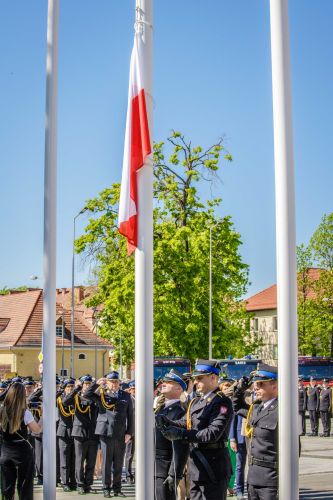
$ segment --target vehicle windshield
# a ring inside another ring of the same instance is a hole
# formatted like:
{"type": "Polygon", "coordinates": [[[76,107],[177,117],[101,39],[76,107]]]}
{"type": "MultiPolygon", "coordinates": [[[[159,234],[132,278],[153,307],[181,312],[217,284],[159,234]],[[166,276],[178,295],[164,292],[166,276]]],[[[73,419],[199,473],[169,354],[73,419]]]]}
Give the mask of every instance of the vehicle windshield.
{"type": "Polygon", "coordinates": [[[169,365],[164,365],[160,366],[156,365],[154,367],[154,378],[155,380],[160,378],[170,371],[172,369],[173,369],[180,373],[187,373],[190,371],[190,367],[188,364],[184,365],[175,365],[167,364],[169,365]]]}
{"type": "Polygon", "coordinates": [[[324,366],[306,365],[300,365],[299,368],[299,375],[303,377],[305,380],[309,380],[310,377],[314,377],[316,379],[329,378],[333,377],[332,376],[333,367],[328,365],[324,366]]]}
{"type": "Polygon", "coordinates": [[[228,366],[224,368],[222,363],[221,367],[221,373],[227,375],[227,376],[236,380],[240,379],[243,376],[249,376],[252,371],[256,370],[257,365],[257,361],[256,363],[252,363],[250,364],[246,363],[234,364],[228,364],[228,366]]]}

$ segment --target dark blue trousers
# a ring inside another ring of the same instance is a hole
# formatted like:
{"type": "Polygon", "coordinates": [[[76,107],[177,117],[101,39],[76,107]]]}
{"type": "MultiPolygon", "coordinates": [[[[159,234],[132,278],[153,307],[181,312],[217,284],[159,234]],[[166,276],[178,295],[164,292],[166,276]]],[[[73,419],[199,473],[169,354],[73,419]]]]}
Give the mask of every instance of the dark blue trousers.
{"type": "Polygon", "coordinates": [[[242,444],[237,444],[236,463],[236,477],[235,481],[236,487],[236,493],[239,494],[244,494],[245,484],[245,468],[247,457],[247,453],[246,444],[244,443],[242,444]]]}

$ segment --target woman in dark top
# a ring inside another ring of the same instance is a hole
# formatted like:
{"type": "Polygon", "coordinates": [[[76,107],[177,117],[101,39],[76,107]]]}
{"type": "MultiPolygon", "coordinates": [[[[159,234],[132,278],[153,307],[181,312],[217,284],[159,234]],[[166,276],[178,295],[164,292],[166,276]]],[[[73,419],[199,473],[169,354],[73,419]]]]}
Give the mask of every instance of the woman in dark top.
{"type": "Polygon", "coordinates": [[[0,425],[2,437],[1,458],[0,457],[2,472],[2,495],[5,500],[13,500],[15,495],[15,486],[17,480],[17,488],[20,500],[33,500],[33,486],[34,464],[33,449],[27,438],[28,434],[27,427],[34,433],[41,433],[41,422],[37,423],[29,410],[27,410],[25,390],[23,384],[19,382],[15,382],[7,391],[3,404],[0,410],[0,425]]]}

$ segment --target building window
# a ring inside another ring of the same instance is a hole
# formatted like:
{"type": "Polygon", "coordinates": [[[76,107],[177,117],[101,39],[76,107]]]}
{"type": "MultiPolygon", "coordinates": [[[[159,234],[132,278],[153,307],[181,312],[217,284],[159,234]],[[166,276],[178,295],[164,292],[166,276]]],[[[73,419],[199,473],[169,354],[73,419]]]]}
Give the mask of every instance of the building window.
{"type": "Polygon", "coordinates": [[[65,377],[69,376],[68,375],[68,369],[60,369],[60,376],[65,377]]]}
{"type": "Polygon", "coordinates": [[[254,318],[253,321],[253,329],[254,331],[258,331],[259,327],[259,320],[258,318],[254,318]]]}
{"type": "Polygon", "coordinates": [[[278,347],[275,343],[275,345],[273,345],[273,359],[276,360],[278,359],[278,347]]]}
{"type": "Polygon", "coordinates": [[[61,325],[56,325],[56,337],[62,337],[63,331],[63,326],[61,325]]]}
{"type": "Polygon", "coordinates": [[[81,360],[86,360],[86,354],[82,353],[81,352],[78,356],[78,359],[81,360]]]}
{"type": "Polygon", "coordinates": [[[275,316],[272,318],[273,324],[273,331],[277,331],[278,329],[278,320],[277,316],[275,316]]]}

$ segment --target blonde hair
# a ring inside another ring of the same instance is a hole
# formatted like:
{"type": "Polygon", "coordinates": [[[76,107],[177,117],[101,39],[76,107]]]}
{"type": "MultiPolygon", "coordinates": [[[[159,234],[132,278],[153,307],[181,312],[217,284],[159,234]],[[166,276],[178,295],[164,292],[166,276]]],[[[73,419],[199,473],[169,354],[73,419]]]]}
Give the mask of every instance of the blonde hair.
{"type": "Polygon", "coordinates": [[[27,406],[26,401],[26,396],[24,386],[20,382],[16,382],[9,388],[4,401],[0,416],[0,425],[3,431],[7,431],[11,434],[13,434],[19,430],[21,426],[24,416],[24,412],[27,406]]]}

